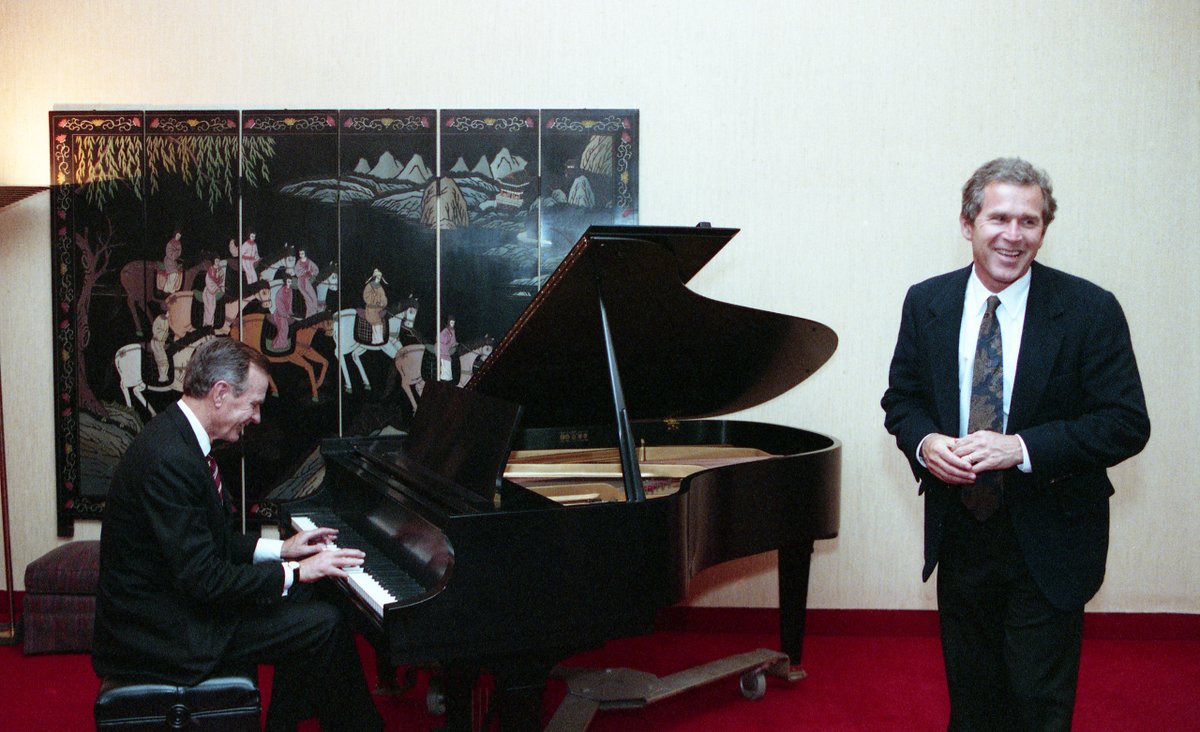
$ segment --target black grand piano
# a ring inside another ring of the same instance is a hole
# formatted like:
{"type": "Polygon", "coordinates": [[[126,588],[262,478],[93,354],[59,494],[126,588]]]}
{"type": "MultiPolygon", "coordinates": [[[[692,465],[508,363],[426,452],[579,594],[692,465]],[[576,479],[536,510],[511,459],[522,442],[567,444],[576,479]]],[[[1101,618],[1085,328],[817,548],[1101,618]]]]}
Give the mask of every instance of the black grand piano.
{"type": "Polygon", "coordinates": [[[472,685],[483,671],[495,681],[494,701],[502,730],[538,729],[542,721],[541,698],[549,674],[559,661],[611,639],[652,632],[657,611],[686,599],[690,579],[707,566],[778,549],[782,650],[799,670],[813,541],[836,536],[839,522],[840,442],[796,427],[706,418],[750,407],[782,394],[816,371],[836,350],[836,334],[817,322],[711,301],[684,286],[738,231],[720,228],[591,226],[581,238],[464,388],[427,382],[407,435],[329,439],[322,446],[327,478],[317,494],[282,508],[284,531],[315,524],[340,528],[339,545],[362,547],[368,556],[363,572],[339,584],[381,660],[397,666],[435,666],[443,672],[447,729],[470,729],[472,685]]]}

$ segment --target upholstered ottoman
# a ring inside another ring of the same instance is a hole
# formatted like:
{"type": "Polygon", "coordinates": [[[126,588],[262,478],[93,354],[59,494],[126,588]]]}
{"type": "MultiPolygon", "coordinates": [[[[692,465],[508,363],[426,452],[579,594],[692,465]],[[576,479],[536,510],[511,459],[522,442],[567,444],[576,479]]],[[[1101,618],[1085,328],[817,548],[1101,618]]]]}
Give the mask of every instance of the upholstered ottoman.
{"type": "Polygon", "coordinates": [[[229,676],[208,679],[195,686],[189,687],[149,683],[118,683],[105,681],[101,687],[93,709],[97,730],[219,730],[223,732],[257,732],[260,728],[260,700],[258,688],[249,677],[229,676]]]}
{"type": "Polygon", "coordinates": [[[79,652],[90,652],[92,647],[93,625],[99,569],[99,541],[81,540],[59,546],[27,565],[24,577],[25,590],[22,617],[24,654],[79,652]]]}

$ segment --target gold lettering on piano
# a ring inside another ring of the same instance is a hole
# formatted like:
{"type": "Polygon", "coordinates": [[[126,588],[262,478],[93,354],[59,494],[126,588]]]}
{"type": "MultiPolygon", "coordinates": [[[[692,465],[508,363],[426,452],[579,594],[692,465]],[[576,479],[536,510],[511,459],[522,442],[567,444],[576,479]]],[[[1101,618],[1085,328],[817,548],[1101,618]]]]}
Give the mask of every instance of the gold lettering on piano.
{"type": "Polygon", "coordinates": [[[585,443],[589,441],[589,434],[587,430],[560,430],[558,438],[559,444],[572,444],[585,443]]]}

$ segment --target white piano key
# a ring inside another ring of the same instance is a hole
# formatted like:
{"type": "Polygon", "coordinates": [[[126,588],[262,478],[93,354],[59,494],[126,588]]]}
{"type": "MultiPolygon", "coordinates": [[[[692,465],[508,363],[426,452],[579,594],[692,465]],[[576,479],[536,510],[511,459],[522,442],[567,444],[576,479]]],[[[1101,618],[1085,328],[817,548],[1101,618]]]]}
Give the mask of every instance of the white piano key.
{"type": "MultiPolygon", "coordinates": [[[[384,606],[397,601],[396,597],[383,586],[380,582],[361,566],[344,568],[348,575],[346,582],[354,594],[367,603],[378,616],[382,617],[384,606]]],[[[300,515],[291,517],[291,525],[298,531],[311,530],[317,528],[317,524],[307,516],[300,515]]],[[[331,542],[324,548],[329,549],[337,549],[337,544],[331,542]]]]}
{"type": "Polygon", "coordinates": [[[348,578],[348,582],[358,595],[368,603],[378,616],[382,616],[384,606],[395,601],[397,599],[388,592],[366,572],[351,574],[348,578]]]}

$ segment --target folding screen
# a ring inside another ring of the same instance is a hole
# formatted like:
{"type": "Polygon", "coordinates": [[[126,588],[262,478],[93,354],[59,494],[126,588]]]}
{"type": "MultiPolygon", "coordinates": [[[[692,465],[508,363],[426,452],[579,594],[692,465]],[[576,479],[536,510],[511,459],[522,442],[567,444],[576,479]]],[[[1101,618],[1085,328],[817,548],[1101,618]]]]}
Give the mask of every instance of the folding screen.
{"type": "Polygon", "coordinates": [[[76,518],[100,518],[111,471],[144,423],[180,396],[182,372],[194,348],[211,337],[239,337],[271,360],[271,389],[260,426],[217,450],[223,475],[250,525],[274,519],[278,502],[313,490],[323,474],[318,445],[321,437],[405,430],[425,381],[438,378],[464,384],[589,223],[637,223],[637,112],[633,110],[283,110],[279,111],[51,112],[53,276],[59,535],[69,536],[76,518]]]}

